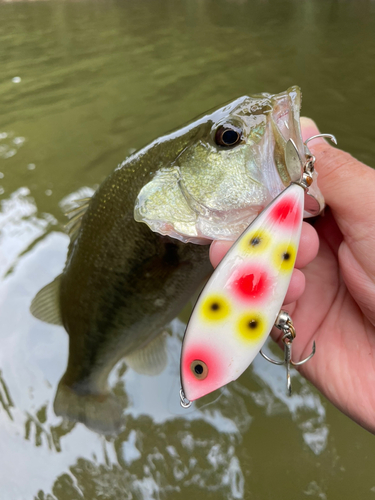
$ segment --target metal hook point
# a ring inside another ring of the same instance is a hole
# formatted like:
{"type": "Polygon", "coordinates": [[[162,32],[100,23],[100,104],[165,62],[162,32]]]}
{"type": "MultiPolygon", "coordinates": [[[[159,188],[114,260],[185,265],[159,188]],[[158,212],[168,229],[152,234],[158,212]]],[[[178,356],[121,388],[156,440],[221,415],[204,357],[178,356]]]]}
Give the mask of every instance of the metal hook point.
{"type": "Polygon", "coordinates": [[[309,141],[322,137],[329,138],[336,146],[337,144],[337,140],[335,136],[331,134],[318,134],[313,136],[312,136],[307,139],[304,143],[306,146],[309,141]]]}
{"type": "Polygon", "coordinates": [[[316,351],[316,345],[314,340],[313,343],[312,351],[309,356],[304,359],[304,360],[297,362],[290,361],[293,366],[298,366],[302,365],[311,359],[314,355],[316,351]]]}

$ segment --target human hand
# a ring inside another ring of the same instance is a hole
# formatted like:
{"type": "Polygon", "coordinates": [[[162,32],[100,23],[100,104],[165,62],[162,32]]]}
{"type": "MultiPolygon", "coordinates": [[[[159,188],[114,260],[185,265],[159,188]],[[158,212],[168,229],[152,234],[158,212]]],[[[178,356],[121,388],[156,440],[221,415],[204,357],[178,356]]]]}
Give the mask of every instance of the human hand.
{"type": "MultiPolygon", "coordinates": [[[[297,361],[304,358],[311,352],[312,342],[316,342],[317,350],[313,359],[300,367],[299,371],[317,387],[335,406],[371,432],[375,433],[375,213],[375,171],[355,159],[348,154],[331,146],[323,139],[317,139],[308,146],[316,158],[315,167],[319,174],[318,183],[328,206],[324,215],[317,220],[313,227],[304,222],[295,269],[285,301],[287,311],[291,314],[297,334],[293,347],[294,357],[297,361]]],[[[226,242],[216,241],[211,246],[211,261],[215,267],[231,246],[226,242]]],[[[301,118],[303,140],[319,133],[315,123],[308,119],[301,118]]],[[[274,329],[271,335],[282,346],[280,330],[274,329]]]]}

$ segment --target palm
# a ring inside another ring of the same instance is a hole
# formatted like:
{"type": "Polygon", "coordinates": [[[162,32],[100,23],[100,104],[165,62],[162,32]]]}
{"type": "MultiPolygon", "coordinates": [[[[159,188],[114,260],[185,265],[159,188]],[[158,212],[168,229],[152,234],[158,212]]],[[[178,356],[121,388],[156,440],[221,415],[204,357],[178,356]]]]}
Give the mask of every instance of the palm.
{"type": "Polygon", "coordinates": [[[321,242],[318,256],[303,270],[306,277],[306,289],[302,296],[293,304],[287,308],[293,319],[297,334],[294,344],[294,356],[297,361],[307,356],[311,350],[312,342],[316,342],[316,355],[312,360],[301,367],[301,372],[329,398],[340,409],[354,418],[365,427],[374,432],[375,424],[373,417],[375,409],[375,393],[374,389],[375,365],[373,356],[375,344],[375,328],[365,316],[357,304],[358,297],[351,296],[342,277],[340,265],[345,267],[345,260],[341,259],[339,265],[338,250],[343,238],[331,214],[329,212],[326,217],[319,219],[316,227],[321,242]]]}

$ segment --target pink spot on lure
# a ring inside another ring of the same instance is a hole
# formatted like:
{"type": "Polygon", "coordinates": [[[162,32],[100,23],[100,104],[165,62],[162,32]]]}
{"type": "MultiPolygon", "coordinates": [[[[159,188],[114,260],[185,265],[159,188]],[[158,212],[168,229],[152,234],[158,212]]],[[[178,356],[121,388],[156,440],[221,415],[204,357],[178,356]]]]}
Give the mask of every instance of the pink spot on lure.
{"type": "Polygon", "coordinates": [[[287,266],[282,259],[292,249],[296,253],[300,238],[304,201],[304,190],[300,185],[292,184],[262,211],[235,243],[216,269],[199,297],[188,324],[183,342],[181,357],[181,381],[184,394],[191,401],[199,398],[238,378],[247,368],[258,353],[270,332],[284,300],[293,270],[293,265],[287,266]],[[216,309],[207,313],[207,304],[215,305],[216,309]],[[225,308],[225,314],[216,314],[215,310],[220,312],[220,306],[225,308]]]}
{"type": "Polygon", "coordinates": [[[215,390],[225,384],[225,380],[223,380],[224,373],[222,367],[225,362],[224,360],[225,356],[216,351],[214,346],[199,343],[191,345],[184,355],[184,359],[181,365],[181,377],[193,388],[189,393],[189,399],[192,400],[196,399],[215,390]],[[196,386],[197,391],[193,390],[196,386]],[[200,377],[204,374],[204,378],[200,377]],[[202,365],[202,372],[200,369],[202,365]],[[199,370],[195,371],[198,367],[199,370]]]}

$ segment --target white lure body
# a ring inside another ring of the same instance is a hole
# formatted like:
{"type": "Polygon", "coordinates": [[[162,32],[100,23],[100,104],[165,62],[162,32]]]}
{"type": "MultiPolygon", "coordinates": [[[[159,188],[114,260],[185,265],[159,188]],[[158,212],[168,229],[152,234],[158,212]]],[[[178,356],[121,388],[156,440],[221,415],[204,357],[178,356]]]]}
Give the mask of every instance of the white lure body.
{"type": "Polygon", "coordinates": [[[300,238],[304,205],[304,189],[296,184],[291,184],[265,208],[237,240],[214,272],[198,299],[188,324],[183,342],[181,358],[181,379],[183,393],[188,400],[193,401],[238,378],[248,367],[262,347],[274,324],[284,300],[292,274],[300,238]]]}

